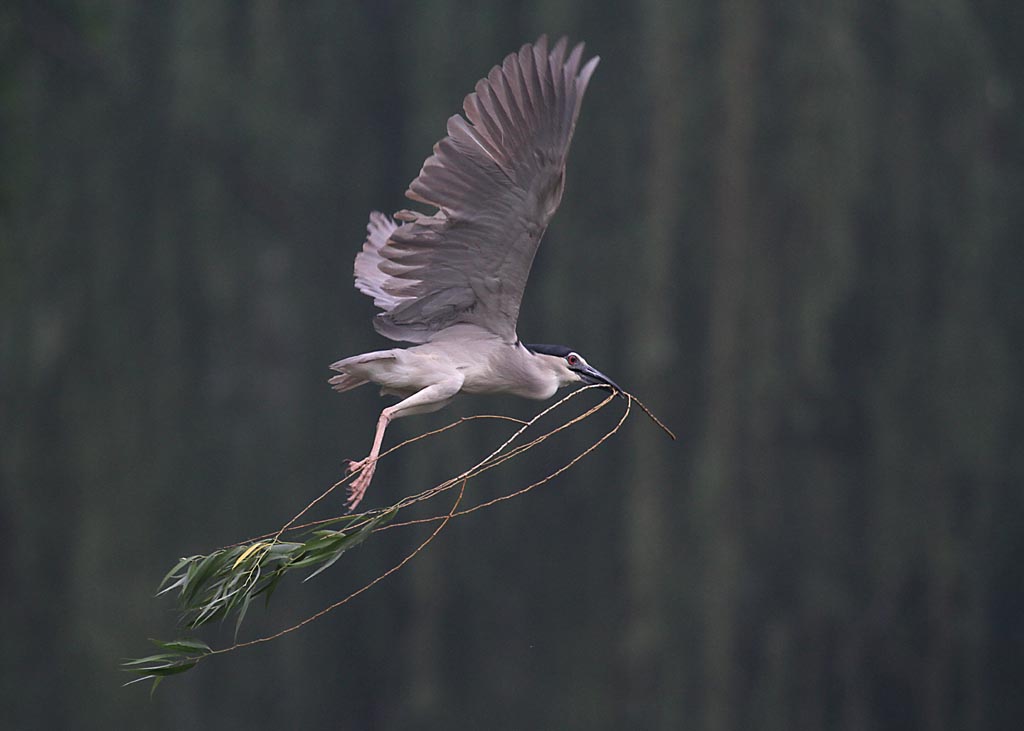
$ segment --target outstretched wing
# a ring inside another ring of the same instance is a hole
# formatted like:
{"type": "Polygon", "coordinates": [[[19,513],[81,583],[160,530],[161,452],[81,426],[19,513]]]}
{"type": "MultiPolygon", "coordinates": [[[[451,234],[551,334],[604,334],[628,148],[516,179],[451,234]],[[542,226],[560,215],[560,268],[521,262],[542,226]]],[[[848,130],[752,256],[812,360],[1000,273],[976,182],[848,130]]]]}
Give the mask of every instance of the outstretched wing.
{"type": "Polygon", "coordinates": [[[405,195],[411,199],[437,208],[432,215],[403,209],[394,216],[402,224],[378,241],[391,221],[371,218],[369,239],[355,261],[356,285],[383,310],[374,320],[376,330],[390,339],[424,343],[436,333],[458,323],[476,324],[513,343],[520,304],[537,246],[562,197],[566,159],[585,88],[599,60],[596,56],[581,67],[583,44],[576,45],[568,55],[565,37],[549,51],[546,36],[535,43],[509,55],[464,100],[465,118],[457,114],[448,120],[446,137],[439,142],[405,195]]]}

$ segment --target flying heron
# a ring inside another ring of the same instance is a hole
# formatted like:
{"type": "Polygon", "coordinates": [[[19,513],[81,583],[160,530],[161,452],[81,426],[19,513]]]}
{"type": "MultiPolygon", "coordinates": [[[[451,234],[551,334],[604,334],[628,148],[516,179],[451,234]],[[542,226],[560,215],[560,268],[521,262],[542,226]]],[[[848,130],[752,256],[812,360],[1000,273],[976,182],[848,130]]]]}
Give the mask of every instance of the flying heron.
{"type": "Polygon", "coordinates": [[[516,334],[517,317],[531,265],[543,234],[562,197],[567,156],[585,89],[599,60],[596,56],[582,65],[583,43],[568,51],[565,37],[550,49],[544,35],[534,44],[527,44],[495,66],[464,100],[464,114],[449,117],[446,137],[437,143],[405,197],[438,209],[432,215],[403,209],[391,218],[377,211],[370,214],[367,238],[354,263],[355,284],[382,311],[374,317],[374,327],[383,337],[415,345],[352,356],[332,364],[332,388],[343,392],[370,382],[380,385],[382,394],[404,399],[382,410],[368,457],[347,463],[349,472],[360,471],[349,486],[347,507],[353,510],[362,499],[373,476],[387,425],[395,418],[437,411],[460,393],[509,393],[532,399],[549,399],[560,387],[578,383],[601,384],[618,391],[618,386],[571,348],[559,345],[523,345],[516,334]]]}

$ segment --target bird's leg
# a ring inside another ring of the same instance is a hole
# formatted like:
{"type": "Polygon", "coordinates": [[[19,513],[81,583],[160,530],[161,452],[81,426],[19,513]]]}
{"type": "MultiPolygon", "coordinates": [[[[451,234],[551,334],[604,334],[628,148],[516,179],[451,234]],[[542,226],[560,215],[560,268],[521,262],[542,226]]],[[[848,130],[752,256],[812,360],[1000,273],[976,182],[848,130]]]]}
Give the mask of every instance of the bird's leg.
{"type": "Polygon", "coordinates": [[[355,509],[362,499],[372,479],[380,452],[385,431],[391,420],[403,416],[431,412],[443,407],[460,391],[464,377],[457,372],[440,382],[424,388],[400,402],[384,409],[379,419],[373,445],[370,453],[364,460],[348,462],[349,472],[362,469],[349,486],[346,504],[350,511],[355,509]]]}
{"type": "Polygon", "coordinates": [[[374,441],[370,454],[362,460],[358,461],[349,460],[348,465],[349,473],[362,470],[348,486],[348,496],[346,502],[349,511],[354,510],[363,497],[375,471],[385,431],[392,417],[390,413],[394,407],[388,407],[383,410],[378,421],[374,441]]]}

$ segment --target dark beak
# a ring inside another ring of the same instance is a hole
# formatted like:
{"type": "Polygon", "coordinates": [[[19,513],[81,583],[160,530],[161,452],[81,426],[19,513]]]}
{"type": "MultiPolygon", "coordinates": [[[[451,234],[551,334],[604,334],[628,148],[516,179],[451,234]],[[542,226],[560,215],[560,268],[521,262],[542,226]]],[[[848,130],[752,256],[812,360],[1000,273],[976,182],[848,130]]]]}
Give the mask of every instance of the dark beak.
{"type": "Polygon", "coordinates": [[[621,395],[622,390],[614,381],[604,374],[588,365],[586,365],[576,370],[583,382],[589,385],[602,385],[608,387],[621,395]]]}

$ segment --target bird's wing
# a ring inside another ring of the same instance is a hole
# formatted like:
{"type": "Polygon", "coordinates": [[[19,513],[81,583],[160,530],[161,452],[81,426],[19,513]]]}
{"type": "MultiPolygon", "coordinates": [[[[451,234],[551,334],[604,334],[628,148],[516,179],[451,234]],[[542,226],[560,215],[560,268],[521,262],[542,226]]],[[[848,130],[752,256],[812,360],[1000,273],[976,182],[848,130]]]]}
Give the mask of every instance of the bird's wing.
{"type": "Polygon", "coordinates": [[[599,59],[594,57],[581,67],[583,43],[567,54],[567,39],[560,39],[549,52],[546,37],[508,56],[464,100],[465,118],[457,114],[448,120],[446,137],[439,142],[405,195],[411,199],[437,208],[433,215],[403,210],[394,215],[401,223],[381,245],[372,218],[369,239],[355,261],[356,282],[360,290],[370,295],[383,311],[375,317],[374,327],[388,339],[424,343],[436,333],[458,323],[475,324],[513,343],[520,304],[537,246],[562,197],[566,159],[584,92],[599,59]]]}

